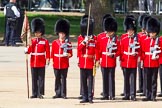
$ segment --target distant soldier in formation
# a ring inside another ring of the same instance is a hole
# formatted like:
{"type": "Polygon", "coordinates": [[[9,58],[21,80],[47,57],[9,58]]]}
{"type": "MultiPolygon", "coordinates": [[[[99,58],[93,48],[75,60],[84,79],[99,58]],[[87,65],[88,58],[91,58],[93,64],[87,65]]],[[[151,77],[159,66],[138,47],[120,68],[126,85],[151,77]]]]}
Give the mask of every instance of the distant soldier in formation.
{"type": "Polygon", "coordinates": [[[85,15],[81,18],[80,26],[81,24],[81,34],[78,38],[78,44],[77,48],[79,60],[79,64],[81,75],[81,80],[82,95],[82,101],[79,102],[82,103],[87,103],[85,102],[93,103],[93,92],[92,94],[93,88],[93,67],[95,64],[96,46],[96,35],[95,37],[93,33],[94,25],[94,20],[91,16],[85,15]],[[88,27],[88,25],[89,26],[89,30],[88,27]],[[88,24],[89,21],[89,25],[88,24]]]}
{"type": "MultiPolygon", "coordinates": [[[[124,32],[126,32],[126,33],[122,34],[120,37],[120,44],[121,46],[122,39],[123,39],[128,36],[127,34],[127,31],[125,21],[123,23],[124,32]]],[[[123,74],[123,77],[125,77],[125,71],[124,73],[123,68],[121,64],[121,54],[119,60],[120,62],[120,66],[122,70],[123,74]]],[[[125,92],[125,84],[124,82],[123,93],[119,94],[122,96],[124,96],[125,92]]],[[[132,18],[135,18],[134,15],[128,15],[124,18],[127,19],[128,17],[132,18]]]]}
{"type": "Polygon", "coordinates": [[[43,38],[42,36],[43,36],[45,32],[45,28],[44,21],[42,18],[34,18],[31,23],[31,29],[33,34],[34,32],[35,39],[34,37],[31,41],[31,45],[27,46],[29,47],[25,49],[25,53],[30,54],[31,54],[30,63],[31,67],[32,85],[32,96],[29,98],[38,98],[42,99],[44,94],[45,80],[45,66],[48,65],[49,65],[50,57],[50,48],[48,40],[43,38]]]}
{"type": "Polygon", "coordinates": [[[137,64],[137,60],[140,53],[140,47],[139,43],[138,38],[139,37],[136,32],[137,30],[136,23],[136,19],[131,17],[126,17],[124,24],[125,24],[125,29],[127,32],[126,36],[122,38],[121,43],[121,65],[123,69],[124,74],[124,78],[125,90],[123,100],[129,100],[136,101],[136,78],[137,64]]]}
{"type": "Polygon", "coordinates": [[[55,26],[55,30],[56,34],[58,37],[58,39],[54,40],[52,43],[51,56],[53,64],[54,73],[55,77],[55,91],[56,95],[52,97],[54,98],[60,98],[67,99],[67,90],[66,81],[69,65],[69,58],[73,56],[72,49],[72,45],[70,41],[69,40],[69,36],[70,24],[68,20],[66,19],[60,19],[56,22],[55,26]]]}
{"type": "Polygon", "coordinates": [[[100,42],[99,46],[97,46],[98,50],[98,54],[96,58],[99,63],[101,58],[101,64],[100,62],[102,72],[103,84],[103,97],[100,99],[105,100],[115,100],[115,73],[116,61],[116,57],[120,55],[120,50],[119,43],[120,45],[118,38],[116,34],[115,34],[117,30],[117,24],[116,20],[112,17],[109,17],[105,18],[103,23],[104,33],[99,34],[100,42]]]}
{"type": "MultiPolygon", "coordinates": [[[[102,31],[99,35],[98,33],[97,40],[97,49],[98,51],[100,47],[100,43],[102,43],[101,39],[103,39],[101,38],[106,36],[105,33],[106,29],[105,31],[104,23],[107,18],[112,17],[111,14],[105,14],[102,19],[102,27],[103,31],[102,29],[103,33],[102,31]]],[[[104,97],[103,91],[102,93],[101,91],[101,95],[104,97]]],[[[102,76],[103,78],[103,73],[101,68],[102,76]]],[[[98,66],[100,64],[100,60],[99,59],[99,63],[98,66]]],[[[99,53],[99,51],[96,52],[99,53]]],[[[97,55],[99,55],[98,53],[97,55]]]]}
{"type": "MultiPolygon", "coordinates": [[[[141,54],[145,52],[143,52],[144,50],[143,51],[144,47],[144,43],[146,39],[150,38],[150,36],[149,36],[147,31],[146,30],[146,25],[149,18],[151,18],[151,16],[148,15],[144,16],[144,17],[142,21],[142,28],[143,34],[141,31],[141,33],[138,34],[141,35],[140,37],[140,41],[141,45],[140,43],[141,47],[141,54]],[[142,35],[140,34],[142,33],[142,35]]],[[[144,59],[142,55],[140,57],[141,62],[140,60],[140,66],[143,70],[142,69],[143,73],[143,93],[139,95],[142,96],[146,96],[146,90],[147,86],[146,77],[146,70],[144,66],[143,67],[144,61],[144,59]]],[[[139,64],[138,65],[139,67],[139,64]]]]}
{"type": "Polygon", "coordinates": [[[159,64],[159,53],[161,53],[161,47],[162,49],[161,42],[162,41],[159,41],[158,35],[160,31],[160,23],[157,19],[152,17],[153,18],[149,18],[146,24],[146,31],[147,31],[149,36],[151,37],[146,39],[145,39],[143,47],[143,54],[144,64],[146,75],[146,98],[143,99],[143,101],[156,101],[157,85],[157,79],[159,64]]]}
{"type": "MultiPolygon", "coordinates": [[[[139,83],[138,82],[139,86],[139,90],[138,88],[137,93],[143,93],[143,87],[144,89],[143,85],[144,87],[143,81],[144,83],[144,72],[142,71],[144,71],[142,66],[143,64],[142,56],[141,55],[138,59],[138,75],[139,79],[138,77],[139,83]]],[[[138,34],[138,35],[140,39],[140,43],[142,43],[142,39],[146,37],[146,32],[144,27],[142,26],[143,20],[147,15],[145,14],[143,14],[139,16],[138,20],[138,24],[141,29],[141,30],[138,34]]],[[[142,49],[142,44],[140,44],[141,46],[142,49]]]]}

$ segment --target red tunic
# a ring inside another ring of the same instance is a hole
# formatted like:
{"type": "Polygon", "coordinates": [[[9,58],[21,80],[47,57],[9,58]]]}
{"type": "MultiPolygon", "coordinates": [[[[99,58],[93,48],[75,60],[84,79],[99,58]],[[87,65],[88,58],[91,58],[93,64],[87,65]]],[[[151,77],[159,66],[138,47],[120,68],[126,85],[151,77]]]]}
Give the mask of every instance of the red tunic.
{"type": "Polygon", "coordinates": [[[141,49],[140,61],[143,61],[143,58],[142,53],[144,53],[143,50],[143,46],[144,42],[147,37],[145,33],[141,32],[138,33],[139,39],[139,41],[141,49]]]}
{"type": "MultiPolygon", "coordinates": [[[[152,60],[152,52],[150,50],[151,47],[154,47],[155,43],[155,40],[157,39],[148,38],[146,40],[145,38],[143,49],[143,53],[144,51],[143,55],[144,63],[144,67],[155,68],[159,67],[159,58],[154,60],[152,60]]],[[[159,40],[159,45],[161,49],[161,45],[159,40]]]]}
{"type": "Polygon", "coordinates": [[[106,37],[106,33],[104,32],[103,32],[99,34],[98,33],[97,40],[96,53],[96,57],[97,61],[102,55],[99,55],[100,49],[100,43],[102,43],[101,39],[104,37],[106,37]]]}
{"type": "MultiPolygon", "coordinates": [[[[121,66],[125,68],[136,68],[137,66],[137,61],[138,57],[141,53],[140,52],[140,48],[136,49],[137,54],[134,56],[135,55],[131,55],[132,51],[132,48],[130,48],[130,43],[131,45],[134,41],[134,38],[130,38],[129,39],[128,34],[125,34],[124,38],[122,38],[121,43],[121,59],[120,57],[121,61],[121,66]]],[[[138,34],[137,37],[139,37],[138,34]]],[[[140,47],[140,44],[139,45],[140,47]]]]}
{"type": "Polygon", "coordinates": [[[101,42],[99,48],[100,49],[98,54],[99,54],[98,58],[97,59],[98,61],[101,57],[102,62],[101,60],[101,66],[104,67],[115,67],[116,65],[116,57],[120,55],[120,43],[116,35],[115,39],[114,43],[117,45],[112,46],[115,48],[116,46],[116,49],[111,51],[113,52],[111,53],[114,53],[114,55],[115,56],[111,57],[108,55],[106,54],[108,54],[110,50],[111,49],[106,47],[111,44],[112,40],[112,38],[106,37],[107,36],[101,38],[101,42]]]}
{"type": "Polygon", "coordinates": [[[88,44],[85,44],[83,43],[84,37],[80,35],[78,38],[78,48],[77,48],[79,60],[79,66],[80,68],[89,69],[93,69],[94,64],[95,60],[96,50],[96,36],[92,36],[94,37],[88,41],[88,44]]]}
{"type": "Polygon", "coordinates": [[[70,50],[67,50],[67,54],[68,53],[71,55],[68,57],[63,55],[64,51],[64,50],[61,46],[66,42],[64,41],[61,42],[58,38],[56,41],[55,39],[52,43],[51,56],[51,57],[53,60],[53,68],[58,69],[65,69],[69,67],[69,58],[73,56],[72,51],[72,46],[70,42],[68,42],[68,49],[70,50]]]}
{"type": "MultiPolygon", "coordinates": [[[[125,37],[129,36],[128,35],[126,32],[124,35],[123,33],[120,37],[120,50],[121,48],[121,42],[124,38],[125,40],[125,37]]],[[[119,59],[121,62],[121,58],[122,54],[120,53],[119,59]]],[[[120,64],[121,66],[121,63],[120,64]]]]}
{"type": "Polygon", "coordinates": [[[46,59],[48,58],[49,60],[50,56],[50,48],[48,40],[47,40],[43,38],[34,38],[33,37],[31,46],[28,47],[28,52],[26,53],[31,54],[30,63],[31,67],[45,67],[46,63],[46,59]]]}

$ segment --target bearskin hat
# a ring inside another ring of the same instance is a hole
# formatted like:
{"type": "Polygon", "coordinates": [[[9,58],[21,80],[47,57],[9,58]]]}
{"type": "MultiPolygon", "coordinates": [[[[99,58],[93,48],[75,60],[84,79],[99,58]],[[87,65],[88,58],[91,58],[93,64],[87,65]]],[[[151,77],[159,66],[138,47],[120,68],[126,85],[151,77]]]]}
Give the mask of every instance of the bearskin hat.
{"type": "Polygon", "coordinates": [[[58,21],[57,19],[55,26],[54,25],[54,30],[58,36],[59,31],[60,32],[62,32],[66,34],[66,37],[69,37],[70,25],[69,21],[66,19],[59,19],[58,21]]]}
{"type": "MultiPolygon", "coordinates": [[[[81,33],[82,36],[86,36],[87,34],[88,20],[88,15],[84,15],[81,19],[80,23],[81,33]]],[[[94,20],[90,15],[89,24],[89,29],[88,36],[93,35],[94,25],[94,20]]]]}
{"type": "Polygon", "coordinates": [[[137,29],[136,20],[135,18],[131,16],[132,17],[127,17],[125,18],[123,24],[125,33],[126,32],[128,31],[126,30],[133,29],[136,33],[137,29]]]}
{"type": "Polygon", "coordinates": [[[141,14],[138,18],[138,25],[141,29],[142,27],[142,23],[143,19],[148,15],[146,14],[141,14]]]}
{"type": "Polygon", "coordinates": [[[127,31],[125,27],[127,26],[125,26],[126,24],[125,25],[126,21],[124,21],[128,18],[132,18],[135,19],[134,15],[129,14],[131,15],[126,15],[126,17],[124,19],[123,23],[124,31],[126,32],[127,31]]]}
{"type": "Polygon", "coordinates": [[[151,16],[145,16],[142,21],[142,28],[145,29],[146,29],[146,24],[150,17],[151,19],[151,16]]]}
{"type": "Polygon", "coordinates": [[[34,18],[31,22],[31,29],[32,33],[34,33],[38,31],[42,33],[43,36],[45,32],[45,24],[43,19],[41,18],[34,18]]]}
{"type": "Polygon", "coordinates": [[[126,18],[130,17],[131,18],[135,18],[135,16],[131,14],[130,14],[126,16],[126,18]]]}
{"type": "Polygon", "coordinates": [[[157,36],[159,34],[160,30],[160,23],[158,19],[152,17],[151,19],[150,17],[146,24],[146,31],[149,32],[157,33],[157,36]]]}
{"type": "Polygon", "coordinates": [[[112,31],[116,32],[117,30],[117,25],[118,27],[117,22],[113,17],[107,17],[109,18],[105,18],[103,27],[104,31],[109,31],[107,32],[112,31]]]}
{"type": "Polygon", "coordinates": [[[110,14],[106,14],[103,16],[103,21],[105,18],[112,17],[112,15],[110,14]]]}
{"type": "Polygon", "coordinates": [[[104,29],[105,27],[104,28],[105,20],[106,19],[110,17],[112,17],[112,15],[110,14],[106,14],[103,16],[102,23],[102,27],[104,32],[106,30],[104,29]]]}

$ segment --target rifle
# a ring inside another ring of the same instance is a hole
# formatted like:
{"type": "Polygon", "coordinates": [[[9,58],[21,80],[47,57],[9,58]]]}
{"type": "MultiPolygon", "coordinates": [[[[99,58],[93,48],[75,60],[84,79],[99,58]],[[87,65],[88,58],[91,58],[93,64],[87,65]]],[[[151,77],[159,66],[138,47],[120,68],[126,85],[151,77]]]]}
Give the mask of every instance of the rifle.
{"type": "Polygon", "coordinates": [[[154,47],[150,47],[150,51],[152,54],[152,58],[150,59],[155,60],[157,58],[159,57],[155,57],[158,55],[157,54],[161,53],[161,52],[160,48],[158,44],[159,44],[159,38],[157,37],[155,41],[155,43],[154,47]]]}
{"type": "Polygon", "coordinates": [[[135,54],[136,53],[136,49],[140,48],[139,44],[137,40],[137,36],[134,37],[134,42],[132,44],[131,43],[129,47],[132,49],[132,54],[135,54]]]}
{"type": "Polygon", "coordinates": [[[116,37],[114,36],[113,36],[112,40],[107,46],[108,51],[109,49],[108,54],[111,55],[115,53],[112,53],[114,49],[115,51],[117,48],[115,41],[116,41],[116,37]]]}
{"type": "Polygon", "coordinates": [[[66,56],[67,56],[68,52],[67,54],[67,51],[73,49],[68,47],[71,46],[72,46],[72,45],[68,43],[68,38],[67,40],[66,38],[65,43],[64,42],[61,46],[62,49],[63,47],[63,55],[66,56]]]}

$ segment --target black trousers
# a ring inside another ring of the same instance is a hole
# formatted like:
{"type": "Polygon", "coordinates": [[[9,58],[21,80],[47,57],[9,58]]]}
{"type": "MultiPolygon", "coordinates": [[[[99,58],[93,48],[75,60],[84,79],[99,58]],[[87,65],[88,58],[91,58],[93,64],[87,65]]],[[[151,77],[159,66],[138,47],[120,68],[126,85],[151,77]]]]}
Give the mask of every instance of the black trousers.
{"type": "Polygon", "coordinates": [[[101,67],[103,75],[103,96],[106,97],[110,97],[108,96],[115,97],[115,67],[111,68],[107,68],[101,67]]]}
{"type": "Polygon", "coordinates": [[[146,97],[146,93],[147,83],[147,75],[146,68],[144,68],[143,71],[143,93],[146,97]]]}
{"type": "Polygon", "coordinates": [[[147,84],[146,91],[146,96],[149,100],[150,99],[156,98],[157,88],[157,82],[158,68],[145,68],[146,72],[145,70],[147,76],[146,79],[146,86],[147,84]]]}
{"type": "MultiPolygon", "coordinates": [[[[100,67],[102,75],[102,79],[103,79],[103,69],[101,68],[100,67]]],[[[103,92],[101,93],[103,97],[105,97],[103,92]]],[[[103,81],[104,80],[102,80],[102,81],[103,81]]],[[[102,83],[103,85],[103,82],[102,83]]],[[[103,86],[102,85],[102,87],[103,87],[103,86]]]]}
{"type": "Polygon", "coordinates": [[[32,83],[32,95],[35,96],[44,95],[45,81],[45,67],[41,67],[37,68],[31,68],[32,83]]]}
{"type": "Polygon", "coordinates": [[[141,68],[141,63],[138,63],[138,73],[139,81],[138,79],[139,83],[139,91],[141,91],[142,93],[143,89],[143,79],[144,75],[143,68],[141,68]]]}
{"type": "Polygon", "coordinates": [[[80,70],[80,94],[82,97],[83,93],[83,87],[82,80],[81,75],[82,77],[82,72],[80,70]]]}
{"type": "Polygon", "coordinates": [[[136,97],[136,73],[137,69],[135,68],[123,68],[124,73],[125,77],[124,77],[125,91],[125,95],[124,93],[125,97],[130,97],[130,96],[134,98],[136,97]]]}
{"type": "Polygon", "coordinates": [[[63,96],[63,97],[67,95],[66,90],[67,92],[66,83],[67,81],[66,80],[67,76],[68,68],[64,69],[54,69],[55,79],[55,92],[57,96],[63,96]]]}
{"type": "Polygon", "coordinates": [[[11,21],[7,19],[6,30],[5,42],[6,43],[4,44],[8,46],[11,40],[11,45],[14,46],[15,44],[15,39],[14,38],[16,25],[16,21],[11,21]]]}
{"type": "Polygon", "coordinates": [[[160,82],[160,92],[162,95],[162,64],[160,64],[159,70],[160,82]]]}
{"type": "MultiPolygon", "coordinates": [[[[123,66],[122,69],[124,80],[125,78],[125,74],[123,66]]],[[[125,91],[126,87],[125,86],[125,82],[124,84],[123,93],[125,96],[125,91]]]]}
{"type": "Polygon", "coordinates": [[[93,86],[93,69],[84,69],[80,68],[80,72],[82,73],[81,76],[82,80],[81,78],[82,84],[83,96],[83,100],[92,100],[93,98],[92,90],[93,86]]]}

